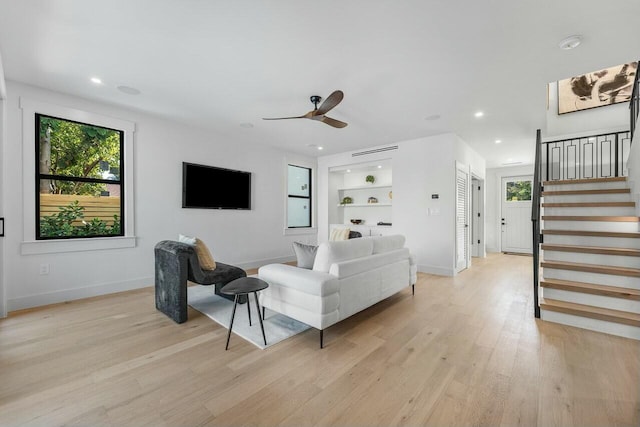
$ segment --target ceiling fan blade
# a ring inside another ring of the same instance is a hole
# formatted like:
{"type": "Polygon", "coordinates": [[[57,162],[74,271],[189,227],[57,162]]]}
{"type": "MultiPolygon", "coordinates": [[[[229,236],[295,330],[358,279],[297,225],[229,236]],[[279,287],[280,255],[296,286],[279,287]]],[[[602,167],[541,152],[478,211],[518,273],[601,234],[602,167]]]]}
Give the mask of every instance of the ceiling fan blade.
{"type": "Polygon", "coordinates": [[[336,90],[327,97],[317,110],[314,111],[314,115],[323,115],[325,114],[339,104],[342,100],[344,96],[343,92],[340,90],[336,90]]]}
{"type": "Polygon", "coordinates": [[[306,115],[302,115],[304,116],[285,117],[277,118],[263,118],[263,120],[280,120],[293,119],[306,118],[306,115]]]}
{"type": "Polygon", "coordinates": [[[329,125],[336,128],[343,128],[347,126],[348,124],[344,122],[324,116],[320,119],[320,121],[329,125]]]}

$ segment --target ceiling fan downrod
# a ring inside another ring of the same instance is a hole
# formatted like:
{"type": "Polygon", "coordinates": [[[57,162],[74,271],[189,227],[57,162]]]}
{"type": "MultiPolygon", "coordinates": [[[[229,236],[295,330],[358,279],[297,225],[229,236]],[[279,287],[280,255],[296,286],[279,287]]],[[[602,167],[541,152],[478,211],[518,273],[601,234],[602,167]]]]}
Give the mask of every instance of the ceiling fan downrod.
{"type": "Polygon", "coordinates": [[[316,110],[318,109],[318,105],[322,99],[321,96],[315,95],[314,95],[310,97],[310,101],[314,104],[315,108],[313,109],[316,110]]]}

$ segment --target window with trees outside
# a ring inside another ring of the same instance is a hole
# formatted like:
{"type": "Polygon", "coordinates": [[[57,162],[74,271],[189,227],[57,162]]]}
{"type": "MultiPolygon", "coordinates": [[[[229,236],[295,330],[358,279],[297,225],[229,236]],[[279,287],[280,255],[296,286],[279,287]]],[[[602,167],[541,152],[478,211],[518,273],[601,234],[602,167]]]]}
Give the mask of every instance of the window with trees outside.
{"type": "Polygon", "coordinates": [[[532,186],[532,183],[529,179],[524,181],[510,181],[506,183],[506,202],[519,201],[532,201],[532,194],[531,190],[532,186]]]}
{"type": "Polygon", "coordinates": [[[120,236],[124,236],[124,162],[123,158],[124,146],[124,131],[112,129],[39,114],[35,115],[36,134],[36,240],[120,236]]]}
{"type": "Polygon", "coordinates": [[[293,165],[288,165],[288,177],[287,222],[288,228],[300,228],[312,226],[311,191],[311,169],[293,165]]]}

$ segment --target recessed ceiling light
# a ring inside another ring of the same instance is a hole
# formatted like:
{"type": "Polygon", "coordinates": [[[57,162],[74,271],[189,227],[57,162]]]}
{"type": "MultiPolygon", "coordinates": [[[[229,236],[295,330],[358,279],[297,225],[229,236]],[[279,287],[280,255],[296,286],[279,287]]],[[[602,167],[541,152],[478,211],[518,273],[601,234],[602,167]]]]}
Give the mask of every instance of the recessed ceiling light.
{"type": "Polygon", "coordinates": [[[92,83],[97,84],[101,84],[103,83],[101,79],[97,77],[91,77],[91,79],[90,79],[92,83]]]}
{"type": "Polygon", "coordinates": [[[352,171],[349,169],[347,169],[346,172],[349,173],[352,171]]]}
{"type": "Polygon", "coordinates": [[[318,146],[317,149],[319,150],[323,150],[323,147],[322,146],[318,146]]]}
{"type": "Polygon", "coordinates": [[[382,165],[378,165],[377,168],[380,169],[382,168],[382,165]]]}
{"type": "Polygon", "coordinates": [[[582,36],[578,35],[573,35],[566,38],[559,42],[558,46],[562,49],[565,50],[570,50],[575,48],[581,44],[582,36]]]}
{"type": "Polygon", "coordinates": [[[502,141],[500,139],[496,139],[495,142],[496,144],[500,144],[502,141]]]}
{"type": "Polygon", "coordinates": [[[474,115],[476,118],[479,118],[483,116],[485,114],[481,111],[476,112],[474,115]]]}
{"type": "Polygon", "coordinates": [[[117,89],[122,92],[126,94],[133,95],[138,95],[141,93],[140,90],[137,89],[132,87],[126,86],[118,86],[117,89]]]}
{"type": "Polygon", "coordinates": [[[240,123],[240,127],[245,128],[253,128],[254,126],[253,124],[248,122],[243,122],[245,123],[240,123]]]}
{"type": "Polygon", "coordinates": [[[430,121],[438,120],[441,116],[437,114],[435,114],[425,117],[425,120],[430,121]]]}

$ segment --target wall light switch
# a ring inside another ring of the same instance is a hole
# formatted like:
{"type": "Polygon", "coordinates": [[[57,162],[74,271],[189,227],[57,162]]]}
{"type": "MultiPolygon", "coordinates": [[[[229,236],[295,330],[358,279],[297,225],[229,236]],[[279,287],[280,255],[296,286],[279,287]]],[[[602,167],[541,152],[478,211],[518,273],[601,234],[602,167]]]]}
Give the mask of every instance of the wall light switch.
{"type": "Polygon", "coordinates": [[[41,264],[40,267],[40,272],[39,270],[40,275],[48,275],[49,273],[49,264],[41,264]]]}

